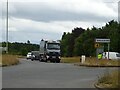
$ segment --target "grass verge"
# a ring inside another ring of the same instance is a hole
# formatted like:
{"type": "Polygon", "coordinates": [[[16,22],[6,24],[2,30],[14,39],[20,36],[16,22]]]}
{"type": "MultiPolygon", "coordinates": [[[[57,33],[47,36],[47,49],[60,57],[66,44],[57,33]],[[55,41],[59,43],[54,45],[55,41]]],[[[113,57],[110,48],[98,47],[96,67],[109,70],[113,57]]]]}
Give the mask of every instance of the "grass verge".
{"type": "Polygon", "coordinates": [[[62,57],[61,60],[62,63],[79,63],[80,61],[80,57],[62,57]]]}
{"type": "Polygon", "coordinates": [[[108,66],[118,66],[116,67],[120,66],[120,60],[110,60],[104,59],[98,60],[97,61],[95,57],[86,57],[86,59],[84,63],[81,63],[80,57],[62,57],[61,60],[62,63],[77,63],[74,65],[82,66],[80,65],[87,66],[95,66],[95,67],[99,66],[103,67],[108,66]]]}
{"type": "Polygon", "coordinates": [[[0,59],[1,57],[0,62],[1,66],[6,66],[15,65],[19,63],[18,56],[17,55],[13,55],[3,54],[5,55],[0,55],[0,59]]]}
{"type": "Polygon", "coordinates": [[[109,74],[107,73],[104,73],[104,75],[102,77],[98,78],[98,81],[96,85],[98,86],[96,87],[103,88],[110,88],[108,89],[112,88],[110,89],[115,88],[119,88],[119,90],[120,90],[120,80],[119,82],[120,75],[120,71],[115,71],[109,74]]]}
{"type": "Polygon", "coordinates": [[[120,66],[120,60],[110,60],[104,59],[98,60],[97,61],[95,57],[90,57],[92,58],[86,58],[86,60],[83,64],[83,65],[87,65],[90,66],[88,65],[93,66],[104,66],[102,67],[107,66],[120,66]]]}

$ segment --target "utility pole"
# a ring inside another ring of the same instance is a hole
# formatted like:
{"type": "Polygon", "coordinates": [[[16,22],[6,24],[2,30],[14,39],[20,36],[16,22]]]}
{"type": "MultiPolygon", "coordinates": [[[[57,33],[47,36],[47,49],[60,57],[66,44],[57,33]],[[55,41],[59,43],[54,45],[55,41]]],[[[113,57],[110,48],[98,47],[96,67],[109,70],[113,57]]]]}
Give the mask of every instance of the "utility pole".
{"type": "Polygon", "coordinates": [[[6,53],[8,53],[8,0],[7,1],[7,11],[6,15],[7,13],[6,18],[6,53]]]}
{"type": "Polygon", "coordinates": [[[109,59],[109,55],[110,43],[108,43],[108,61],[109,59]]]}

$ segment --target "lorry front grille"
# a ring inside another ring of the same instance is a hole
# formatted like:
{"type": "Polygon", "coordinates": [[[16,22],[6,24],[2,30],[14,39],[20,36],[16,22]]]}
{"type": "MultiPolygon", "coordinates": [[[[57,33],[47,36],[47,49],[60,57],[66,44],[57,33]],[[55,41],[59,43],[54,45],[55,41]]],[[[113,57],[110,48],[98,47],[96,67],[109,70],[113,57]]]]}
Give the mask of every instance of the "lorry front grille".
{"type": "Polygon", "coordinates": [[[57,52],[49,52],[49,55],[52,56],[59,56],[59,53],[57,52]]]}

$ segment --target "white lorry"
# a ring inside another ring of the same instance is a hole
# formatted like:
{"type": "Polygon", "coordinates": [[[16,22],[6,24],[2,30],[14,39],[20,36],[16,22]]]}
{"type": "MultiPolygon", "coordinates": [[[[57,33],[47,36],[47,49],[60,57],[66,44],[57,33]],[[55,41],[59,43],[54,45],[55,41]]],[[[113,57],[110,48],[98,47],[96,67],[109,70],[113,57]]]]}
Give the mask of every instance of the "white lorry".
{"type": "MultiPolygon", "coordinates": [[[[120,59],[120,53],[114,52],[109,52],[109,59],[116,60],[120,59]]],[[[103,59],[106,59],[104,58],[108,59],[108,52],[104,52],[103,55],[103,59]]]]}
{"type": "Polygon", "coordinates": [[[46,61],[44,62],[50,61],[51,62],[55,62],[59,63],[60,61],[60,42],[58,41],[50,41],[46,40],[48,41],[42,39],[40,43],[40,51],[39,49],[40,55],[40,61],[46,61]]]}

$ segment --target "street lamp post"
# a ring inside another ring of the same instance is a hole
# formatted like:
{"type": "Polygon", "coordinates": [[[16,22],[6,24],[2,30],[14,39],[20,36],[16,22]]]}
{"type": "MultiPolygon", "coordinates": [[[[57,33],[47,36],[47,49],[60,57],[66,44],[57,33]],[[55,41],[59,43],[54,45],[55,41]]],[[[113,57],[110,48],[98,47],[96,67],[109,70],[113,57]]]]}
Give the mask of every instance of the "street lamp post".
{"type": "Polygon", "coordinates": [[[6,53],[8,53],[8,0],[7,1],[7,11],[6,15],[7,13],[6,18],[6,53]]]}

